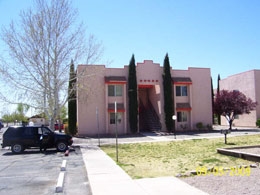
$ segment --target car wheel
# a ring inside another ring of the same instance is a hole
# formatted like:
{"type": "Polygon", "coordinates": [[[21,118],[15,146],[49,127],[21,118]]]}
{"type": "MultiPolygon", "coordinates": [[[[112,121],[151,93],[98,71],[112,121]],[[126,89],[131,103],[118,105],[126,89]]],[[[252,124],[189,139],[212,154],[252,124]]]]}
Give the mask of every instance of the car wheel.
{"type": "Polygon", "coordinates": [[[57,150],[61,152],[65,152],[67,150],[68,146],[66,143],[67,142],[61,141],[59,143],[58,141],[56,148],[57,146],[57,150]]]}
{"type": "Polygon", "coordinates": [[[12,152],[16,154],[20,153],[24,151],[24,149],[22,145],[18,143],[14,144],[13,144],[11,148],[12,152]]]}

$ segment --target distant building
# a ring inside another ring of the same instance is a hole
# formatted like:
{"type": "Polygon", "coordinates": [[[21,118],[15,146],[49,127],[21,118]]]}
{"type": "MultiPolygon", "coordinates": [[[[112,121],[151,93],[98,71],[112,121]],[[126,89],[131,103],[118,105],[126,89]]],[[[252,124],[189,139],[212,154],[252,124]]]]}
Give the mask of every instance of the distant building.
{"type": "MultiPolygon", "coordinates": [[[[82,135],[115,134],[115,102],[117,102],[117,128],[119,134],[125,134],[129,133],[128,112],[128,65],[123,68],[107,68],[103,65],[79,65],[77,69],[78,80],[77,103],[77,115],[78,133],[82,135]]],[[[174,92],[173,96],[175,107],[174,113],[177,117],[176,124],[176,130],[180,131],[196,129],[196,124],[200,122],[207,126],[212,126],[212,109],[211,86],[211,74],[209,68],[188,68],[188,70],[179,70],[171,69],[172,81],[172,88],[174,92]]],[[[154,63],[150,60],[146,60],[142,63],[137,63],[136,69],[138,89],[139,119],[139,131],[166,131],[164,119],[164,106],[163,81],[162,77],[163,69],[158,63],[154,63]]]]}
{"type": "MultiPolygon", "coordinates": [[[[254,101],[257,101],[260,105],[260,70],[252,70],[248,71],[233,75],[221,80],[220,81],[220,90],[238,90],[243,93],[254,101]]],[[[245,114],[236,116],[236,118],[233,123],[233,126],[241,126],[256,127],[256,122],[260,117],[260,106],[259,104],[254,112],[252,110],[250,114],[245,114]]],[[[222,125],[226,125],[228,124],[225,118],[223,116],[221,119],[221,123],[222,125]]]]}
{"type": "Polygon", "coordinates": [[[38,114],[40,115],[35,115],[29,118],[29,125],[48,125],[48,123],[45,118],[44,115],[45,114],[38,114]]]}

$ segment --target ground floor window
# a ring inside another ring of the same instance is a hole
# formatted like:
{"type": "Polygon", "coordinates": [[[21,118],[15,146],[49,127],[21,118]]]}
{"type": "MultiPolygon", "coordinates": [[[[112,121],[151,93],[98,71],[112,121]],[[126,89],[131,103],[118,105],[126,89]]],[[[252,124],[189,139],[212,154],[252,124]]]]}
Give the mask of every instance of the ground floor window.
{"type": "Polygon", "coordinates": [[[235,115],[234,118],[235,119],[239,119],[239,115],[235,115]]]}
{"type": "Polygon", "coordinates": [[[116,113],[111,112],[110,115],[110,124],[115,124],[116,123],[116,119],[117,117],[117,122],[119,125],[122,121],[122,113],[120,112],[119,111],[116,116],[116,113]]]}
{"type": "Polygon", "coordinates": [[[187,112],[177,112],[177,122],[187,122],[187,112]]]}

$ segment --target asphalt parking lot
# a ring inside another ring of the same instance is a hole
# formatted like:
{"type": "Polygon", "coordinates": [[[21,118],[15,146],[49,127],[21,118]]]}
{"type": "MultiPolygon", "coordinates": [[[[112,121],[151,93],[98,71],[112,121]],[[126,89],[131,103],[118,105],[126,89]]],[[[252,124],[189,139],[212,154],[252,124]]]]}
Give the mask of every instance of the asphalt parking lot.
{"type": "Polygon", "coordinates": [[[16,155],[12,154],[10,148],[1,148],[0,153],[0,194],[16,195],[40,194],[83,194],[88,195],[92,193],[88,182],[87,173],[80,149],[78,146],[70,149],[69,156],[65,156],[64,153],[59,153],[54,149],[50,149],[45,153],[40,153],[38,149],[28,149],[22,154],[16,155]],[[63,188],[63,192],[59,193],[55,192],[58,179],[63,159],[67,162],[63,188]]]}

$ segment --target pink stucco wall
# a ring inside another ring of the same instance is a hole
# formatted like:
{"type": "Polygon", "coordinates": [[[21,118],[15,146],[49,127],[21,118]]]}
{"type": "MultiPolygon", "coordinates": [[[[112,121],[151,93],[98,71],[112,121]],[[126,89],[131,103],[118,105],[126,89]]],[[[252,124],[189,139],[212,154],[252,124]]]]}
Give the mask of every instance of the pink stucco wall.
{"type": "Polygon", "coordinates": [[[181,102],[189,102],[192,108],[192,109],[189,116],[190,121],[190,125],[188,126],[192,129],[195,129],[198,122],[202,122],[204,126],[211,125],[212,125],[212,111],[211,88],[211,76],[210,69],[206,68],[188,68],[188,70],[172,70],[172,76],[175,77],[187,77],[191,78],[192,82],[192,83],[189,87],[189,96],[187,97],[175,97],[175,101],[176,103],[181,102]]]}
{"type": "Polygon", "coordinates": [[[104,82],[105,70],[106,72],[105,66],[79,65],[77,70],[78,78],[77,102],[77,118],[78,128],[79,134],[84,134],[97,135],[98,131],[97,124],[96,109],[98,109],[99,123],[99,128],[100,132],[104,131],[106,126],[105,125],[106,118],[104,109],[106,105],[105,104],[105,89],[104,82]]]}
{"type": "Polygon", "coordinates": [[[212,111],[211,84],[210,69],[206,68],[189,68],[188,70],[192,79],[192,90],[191,101],[192,109],[191,113],[192,117],[192,124],[194,128],[198,122],[202,122],[205,125],[212,125],[212,111]]]}
{"type": "MultiPolygon", "coordinates": [[[[108,105],[116,101],[119,103],[123,103],[125,111],[122,114],[122,120],[118,127],[119,134],[129,133],[128,114],[128,97],[127,88],[128,66],[121,68],[107,68],[102,65],[79,65],[77,69],[78,77],[78,96],[77,100],[78,106],[78,126],[79,134],[84,135],[111,134],[113,134],[116,126],[109,124],[109,118],[108,105]],[[123,76],[127,79],[123,89],[123,97],[108,97],[107,92],[108,85],[104,81],[105,76],[123,76]],[[97,119],[96,108],[98,110],[99,132],[97,126],[97,119]]],[[[172,69],[171,72],[172,77],[188,77],[192,80],[192,84],[188,88],[188,97],[174,97],[175,103],[189,103],[191,107],[188,116],[188,130],[196,129],[196,123],[201,122],[205,125],[212,125],[212,114],[211,91],[211,76],[209,68],[188,68],[188,70],[178,70],[172,69]]],[[[163,82],[162,77],[163,67],[151,60],[146,60],[142,63],[137,63],[136,67],[137,81],[138,86],[151,86],[147,92],[149,99],[155,110],[159,118],[162,125],[162,130],[165,130],[164,117],[163,82]]],[[[176,124],[177,130],[182,130],[178,124],[176,124]]],[[[173,90],[175,90],[175,85],[173,85],[173,90]]]]}
{"type": "MultiPolygon", "coordinates": [[[[238,90],[245,94],[246,96],[251,98],[254,101],[260,102],[260,90],[259,86],[260,80],[260,70],[252,70],[248,71],[230,76],[224,79],[220,80],[220,90],[224,89],[227,90],[238,90]]],[[[251,126],[255,127],[257,118],[260,118],[260,109],[259,104],[254,112],[253,110],[250,114],[239,115],[238,119],[235,119],[233,123],[235,127],[236,126],[251,126]]],[[[227,125],[226,119],[223,116],[220,124],[227,125]]]]}

